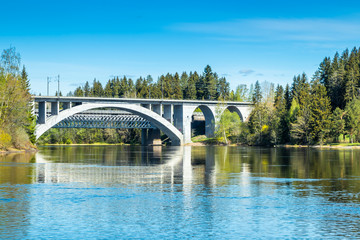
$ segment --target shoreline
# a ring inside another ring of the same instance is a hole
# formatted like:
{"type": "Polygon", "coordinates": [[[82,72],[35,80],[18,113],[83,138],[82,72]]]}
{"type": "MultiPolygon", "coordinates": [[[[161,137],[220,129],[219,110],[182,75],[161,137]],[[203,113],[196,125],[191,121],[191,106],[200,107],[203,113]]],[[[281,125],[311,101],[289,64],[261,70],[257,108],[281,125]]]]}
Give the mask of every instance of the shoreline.
{"type": "Polygon", "coordinates": [[[0,155],[4,155],[18,153],[35,153],[39,151],[39,150],[35,148],[30,148],[32,149],[15,149],[5,150],[7,151],[2,150],[0,151],[0,155]]]}
{"type": "MultiPolygon", "coordinates": [[[[229,145],[203,141],[198,142],[194,142],[185,144],[182,146],[192,146],[196,147],[201,146],[225,146],[234,147],[239,146],[254,147],[277,148],[304,148],[327,149],[360,149],[360,145],[348,144],[341,144],[332,145],[328,144],[324,145],[294,145],[288,144],[269,146],[254,146],[238,144],[229,144],[229,145]]],[[[50,144],[40,145],[41,147],[52,146],[140,146],[137,144],[126,144],[122,143],[120,144],[98,143],[93,143],[91,144],[50,144]]],[[[17,153],[35,153],[39,151],[37,148],[23,149],[18,149],[12,148],[8,150],[1,150],[0,155],[12,154],[17,153]]]]}

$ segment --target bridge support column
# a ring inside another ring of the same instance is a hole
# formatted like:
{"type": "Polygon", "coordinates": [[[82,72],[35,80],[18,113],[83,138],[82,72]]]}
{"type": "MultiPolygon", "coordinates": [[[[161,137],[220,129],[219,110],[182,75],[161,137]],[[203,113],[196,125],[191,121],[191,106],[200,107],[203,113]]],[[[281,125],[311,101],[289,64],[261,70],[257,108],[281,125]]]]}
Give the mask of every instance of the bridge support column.
{"type": "Polygon", "coordinates": [[[64,110],[72,108],[71,107],[71,102],[64,102],[63,104],[63,108],[64,110]]]}
{"type": "Polygon", "coordinates": [[[141,145],[145,146],[152,145],[161,145],[162,143],[160,134],[160,130],[158,129],[142,129],[141,136],[141,145]]]}
{"type": "Polygon", "coordinates": [[[174,125],[179,131],[183,133],[184,140],[183,138],[184,143],[191,143],[191,118],[193,110],[192,108],[186,108],[182,105],[174,105],[174,125]]]}
{"type": "Polygon", "coordinates": [[[56,102],[51,102],[51,115],[58,115],[59,113],[59,103],[58,101],[56,102]]]}
{"type": "Polygon", "coordinates": [[[148,145],[147,141],[148,137],[148,129],[141,129],[141,144],[142,146],[146,146],[148,145]]]}
{"type": "Polygon", "coordinates": [[[38,105],[39,110],[38,117],[37,122],[38,120],[38,124],[45,124],[46,120],[46,102],[39,102],[38,105]]]}
{"type": "Polygon", "coordinates": [[[161,117],[162,115],[162,109],[160,104],[152,104],[152,111],[160,115],[161,117]]]}
{"type": "Polygon", "coordinates": [[[167,104],[162,106],[164,107],[164,112],[163,117],[171,123],[173,124],[173,105],[167,104]]]}

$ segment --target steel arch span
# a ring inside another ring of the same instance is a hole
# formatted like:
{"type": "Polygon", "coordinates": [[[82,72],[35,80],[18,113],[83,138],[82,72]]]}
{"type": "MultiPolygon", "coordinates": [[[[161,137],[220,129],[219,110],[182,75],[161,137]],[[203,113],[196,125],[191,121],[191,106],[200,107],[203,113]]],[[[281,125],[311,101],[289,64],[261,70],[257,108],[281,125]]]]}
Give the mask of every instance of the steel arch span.
{"type": "Polygon", "coordinates": [[[158,114],[144,107],[138,105],[122,103],[87,103],[61,111],[58,115],[54,115],[46,119],[46,122],[43,124],[37,124],[35,130],[36,140],[48,130],[57,124],[61,121],[75,114],[83,112],[89,110],[101,108],[117,108],[140,116],[149,121],[156,127],[166,134],[171,140],[173,145],[183,145],[183,135],[177,128],[164,118],[158,114]]]}

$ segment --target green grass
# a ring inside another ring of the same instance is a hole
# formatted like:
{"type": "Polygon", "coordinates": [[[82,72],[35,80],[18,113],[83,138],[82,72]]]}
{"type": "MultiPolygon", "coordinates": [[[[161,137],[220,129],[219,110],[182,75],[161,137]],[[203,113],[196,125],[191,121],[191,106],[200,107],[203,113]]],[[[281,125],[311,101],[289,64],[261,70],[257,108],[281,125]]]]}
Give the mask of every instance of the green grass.
{"type": "Polygon", "coordinates": [[[194,143],[201,142],[208,144],[212,144],[217,143],[217,139],[215,138],[208,138],[204,135],[198,135],[200,136],[196,136],[192,138],[192,142],[194,143]]]}

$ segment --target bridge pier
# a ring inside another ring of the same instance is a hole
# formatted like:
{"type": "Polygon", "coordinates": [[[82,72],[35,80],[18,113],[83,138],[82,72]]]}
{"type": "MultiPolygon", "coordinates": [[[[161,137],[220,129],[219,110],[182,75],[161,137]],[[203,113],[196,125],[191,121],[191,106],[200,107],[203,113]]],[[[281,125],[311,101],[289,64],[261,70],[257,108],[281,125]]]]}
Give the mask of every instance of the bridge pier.
{"type": "Polygon", "coordinates": [[[37,120],[38,124],[45,124],[46,120],[46,102],[39,102],[38,105],[38,118],[37,120]]]}
{"type": "Polygon", "coordinates": [[[71,104],[72,106],[71,102],[64,102],[63,104],[63,108],[64,110],[69,109],[72,107],[71,104]]]}
{"type": "Polygon", "coordinates": [[[163,107],[164,110],[163,117],[171,123],[173,124],[173,105],[169,104],[164,104],[163,107]]]}
{"type": "Polygon", "coordinates": [[[158,129],[142,129],[141,134],[141,145],[143,146],[156,145],[160,145],[162,144],[160,130],[158,129]]]}
{"type": "Polygon", "coordinates": [[[58,115],[59,113],[59,103],[58,101],[56,102],[51,102],[51,115],[58,115]]]}

